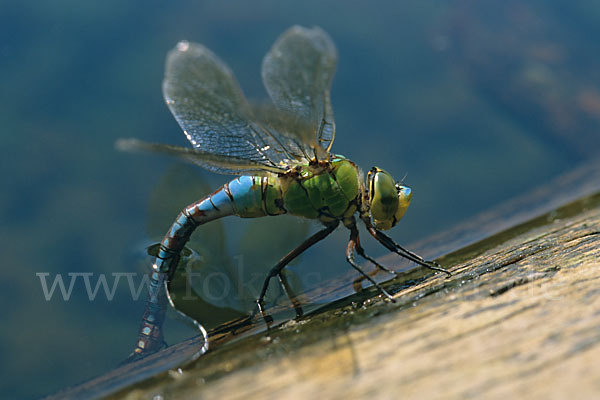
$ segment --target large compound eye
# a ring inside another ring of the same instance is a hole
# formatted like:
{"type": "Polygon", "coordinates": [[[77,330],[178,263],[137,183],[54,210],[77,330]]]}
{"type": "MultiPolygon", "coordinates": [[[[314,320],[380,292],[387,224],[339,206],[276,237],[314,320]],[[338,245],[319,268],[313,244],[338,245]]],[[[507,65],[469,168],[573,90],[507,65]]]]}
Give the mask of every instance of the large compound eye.
{"type": "Polygon", "coordinates": [[[406,211],[410,203],[412,196],[412,190],[408,186],[404,186],[396,183],[397,194],[398,198],[398,208],[394,216],[396,222],[402,218],[406,211]]]}
{"type": "Polygon", "coordinates": [[[395,217],[399,207],[399,202],[398,191],[396,183],[390,174],[378,168],[374,167],[369,173],[368,179],[369,189],[370,210],[374,226],[378,229],[386,230],[394,226],[397,221],[395,217]]]}

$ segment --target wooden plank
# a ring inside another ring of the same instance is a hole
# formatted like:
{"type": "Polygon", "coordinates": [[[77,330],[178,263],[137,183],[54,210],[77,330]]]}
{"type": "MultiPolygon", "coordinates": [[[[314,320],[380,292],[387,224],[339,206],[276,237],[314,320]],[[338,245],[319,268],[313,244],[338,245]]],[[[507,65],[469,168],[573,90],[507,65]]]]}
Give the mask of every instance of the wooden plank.
{"type": "MultiPolygon", "coordinates": [[[[160,395],[166,398],[220,398],[235,399],[326,398],[330,399],[365,398],[483,398],[494,399],[517,398],[597,398],[600,394],[600,229],[600,196],[596,195],[547,215],[527,226],[518,226],[514,237],[506,233],[498,236],[498,244],[488,239],[479,254],[475,246],[452,255],[453,260],[462,260],[452,267],[454,274],[449,280],[440,275],[395,294],[396,305],[377,298],[329,310],[300,322],[292,321],[273,331],[216,349],[181,371],[167,373],[119,393],[118,397],[134,399],[160,395]]],[[[395,293],[393,283],[387,287],[395,293]]]]}

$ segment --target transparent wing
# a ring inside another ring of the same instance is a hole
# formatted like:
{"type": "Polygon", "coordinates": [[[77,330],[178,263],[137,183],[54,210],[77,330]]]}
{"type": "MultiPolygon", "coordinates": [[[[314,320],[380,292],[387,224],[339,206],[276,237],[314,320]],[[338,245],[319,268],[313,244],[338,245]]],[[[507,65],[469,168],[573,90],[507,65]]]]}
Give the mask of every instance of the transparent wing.
{"type": "Polygon", "coordinates": [[[229,173],[239,173],[263,165],[269,170],[275,168],[279,169],[306,159],[302,152],[287,148],[281,137],[253,120],[252,112],[241,91],[230,69],[208,49],[201,45],[187,42],[181,42],[168,54],[163,89],[165,101],[190,142],[197,151],[193,158],[194,162],[214,172],[229,173]],[[253,167],[243,169],[243,165],[253,167]]]}
{"type": "Polygon", "coordinates": [[[239,158],[234,156],[220,155],[204,152],[198,149],[187,148],[165,144],[151,143],[131,138],[129,139],[118,139],[115,145],[117,149],[123,151],[148,151],[177,157],[184,160],[200,166],[214,172],[226,174],[243,174],[262,175],[266,172],[277,173],[285,172],[286,168],[266,165],[256,161],[239,158]]]}
{"type": "Polygon", "coordinates": [[[259,121],[261,127],[267,131],[272,136],[277,138],[278,142],[282,144],[288,153],[296,155],[302,154],[303,161],[307,161],[314,158],[315,151],[313,149],[299,133],[304,132],[309,132],[313,129],[307,121],[299,115],[282,109],[269,102],[270,103],[258,103],[250,104],[250,106],[254,120],[259,121]]]}
{"type": "Polygon", "coordinates": [[[309,29],[298,26],[294,26],[282,34],[265,57],[262,64],[262,79],[269,95],[276,106],[286,111],[297,115],[305,120],[310,129],[295,133],[305,145],[305,150],[322,154],[324,150],[328,152],[331,148],[335,134],[335,124],[330,101],[330,88],[337,62],[337,52],[335,46],[327,33],[317,27],[309,29]]]}

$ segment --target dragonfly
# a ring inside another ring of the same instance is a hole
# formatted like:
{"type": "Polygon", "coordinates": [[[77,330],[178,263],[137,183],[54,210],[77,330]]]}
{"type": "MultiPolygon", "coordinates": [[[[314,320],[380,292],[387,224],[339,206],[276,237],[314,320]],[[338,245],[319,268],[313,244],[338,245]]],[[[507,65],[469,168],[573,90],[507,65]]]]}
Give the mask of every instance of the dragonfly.
{"type": "Polygon", "coordinates": [[[322,228],[285,255],[267,274],[256,302],[257,310],[268,320],[264,307],[265,295],[272,279],[277,277],[299,317],[303,315],[302,306],[292,292],[283,271],[290,262],[310,247],[324,239],[342,224],[350,232],[345,261],[393,303],[394,298],[358,265],[355,253],[374,265],[379,270],[396,274],[366,254],[360,242],[356,216],[363,222],[369,234],[390,251],[431,270],[451,274],[434,261],[428,261],[401,246],[383,232],[395,226],[404,215],[411,201],[412,192],[409,187],[395,181],[391,174],[375,166],[365,175],[353,161],[331,151],[336,131],[330,96],[330,88],[337,64],[337,50],[330,36],[319,27],[309,28],[294,26],[282,33],[262,61],[261,76],[271,102],[255,104],[246,100],[230,68],[204,45],[181,41],[168,53],[162,90],[166,103],[192,147],[188,148],[164,144],[149,143],[135,139],[123,139],[117,144],[121,150],[142,150],[174,155],[215,173],[239,175],[209,195],[185,207],[179,214],[159,245],[151,273],[150,290],[135,352],[141,353],[156,345],[161,338],[157,328],[162,317],[158,311],[164,298],[160,290],[163,286],[168,289],[184,248],[197,226],[228,216],[254,218],[286,214],[320,221],[322,228]]]}

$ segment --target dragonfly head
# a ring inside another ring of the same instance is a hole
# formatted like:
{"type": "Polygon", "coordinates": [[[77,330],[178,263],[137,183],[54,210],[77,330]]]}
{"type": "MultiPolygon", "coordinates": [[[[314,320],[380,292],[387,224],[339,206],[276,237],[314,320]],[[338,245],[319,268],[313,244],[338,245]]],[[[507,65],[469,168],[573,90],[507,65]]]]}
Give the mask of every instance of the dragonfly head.
{"type": "Polygon", "coordinates": [[[373,167],[368,173],[367,178],[368,196],[368,200],[372,222],[375,229],[386,230],[392,228],[402,217],[406,211],[410,203],[412,195],[411,189],[396,182],[390,174],[383,170],[377,167],[373,167]]]}

